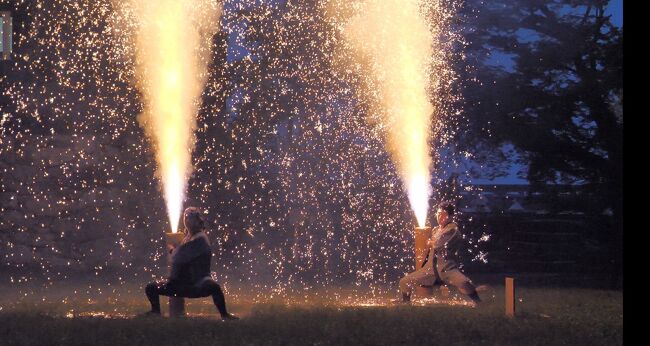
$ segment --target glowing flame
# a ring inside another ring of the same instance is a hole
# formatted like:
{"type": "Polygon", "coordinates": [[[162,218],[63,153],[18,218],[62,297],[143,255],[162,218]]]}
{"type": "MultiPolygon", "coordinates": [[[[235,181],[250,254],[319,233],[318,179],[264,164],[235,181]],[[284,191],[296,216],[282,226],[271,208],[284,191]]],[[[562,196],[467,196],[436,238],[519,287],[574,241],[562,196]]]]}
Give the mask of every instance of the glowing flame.
{"type": "Polygon", "coordinates": [[[419,227],[425,227],[428,208],[429,208],[429,198],[431,194],[429,184],[429,176],[423,176],[415,177],[407,181],[407,191],[410,204],[414,212],[419,227]]]}
{"type": "Polygon", "coordinates": [[[181,211],[188,179],[192,169],[191,156],[194,143],[195,116],[204,84],[212,37],[217,30],[221,8],[215,1],[203,0],[133,0],[138,14],[139,28],[137,39],[137,62],[138,86],[144,94],[145,109],[139,120],[154,144],[157,160],[159,165],[158,174],[162,182],[172,233],[177,231],[181,211]]]}
{"type": "Polygon", "coordinates": [[[432,162],[429,152],[429,143],[431,120],[434,108],[429,100],[427,89],[433,53],[433,37],[425,17],[421,14],[419,0],[366,0],[356,16],[344,27],[344,35],[355,50],[371,60],[373,78],[381,99],[385,117],[384,121],[388,132],[387,145],[408,194],[409,200],[420,227],[424,227],[428,208],[428,200],[431,195],[430,172],[432,162]]]}

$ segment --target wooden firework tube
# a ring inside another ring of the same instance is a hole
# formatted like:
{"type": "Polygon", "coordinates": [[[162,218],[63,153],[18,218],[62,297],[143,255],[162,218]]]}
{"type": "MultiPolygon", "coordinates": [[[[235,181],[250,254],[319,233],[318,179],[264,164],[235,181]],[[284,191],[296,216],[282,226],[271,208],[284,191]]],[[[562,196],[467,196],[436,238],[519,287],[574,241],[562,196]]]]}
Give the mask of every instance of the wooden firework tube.
{"type": "MultiPolygon", "coordinates": [[[[432,227],[416,227],[414,231],[415,245],[415,268],[416,270],[420,269],[423,263],[426,258],[429,246],[427,245],[427,241],[430,239],[432,231],[432,227]]],[[[418,286],[415,290],[415,295],[422,297],[431,296],[433,293],[433,287],[424,287],[418,286]]]]}
{"type": "MultiPolygon", "coordinates": [[[[169,297],[169,317],[181,317],[185,315],[185,309],[184,298],[178,297],[169,297]]],[[[176,247],[180,246],[185,235],[182,233],[169,233],[165,233],[166,245],[173,245],[176,247]]],[[[171,274],[171,270],[172,258],[171,253],[168,253],[168,265],[169,271],[171,274]]]]}

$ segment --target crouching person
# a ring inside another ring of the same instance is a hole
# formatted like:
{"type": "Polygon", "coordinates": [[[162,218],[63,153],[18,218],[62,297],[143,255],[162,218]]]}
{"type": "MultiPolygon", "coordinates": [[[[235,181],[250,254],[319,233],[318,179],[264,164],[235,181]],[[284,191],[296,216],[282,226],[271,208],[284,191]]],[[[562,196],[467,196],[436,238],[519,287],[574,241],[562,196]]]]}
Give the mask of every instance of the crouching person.
{"type": "Polygon", "coordinates": [[[406,275],[399,282],[399,288],[402,295],[402,302],[410,302],[411,293],[418,286],[426,286],[448,284],[455,286],[462,293],[468,296],[475,306],[481,301],[476,289],[471,280],[460,271],[457,257],[460,252],[462,243],[462,236],[456,223],[452,221],[455,211],[454,205],[443,201],[437,208],[436,215],[438,226],[433,229],[431,237],[428,241],[428,253],[422,267],[413,272],[406,275]]]}
{"type": "Polygon", "coordinates": [[[239,318],[227,312],[225,298],[220,285],[211,278],[210,271],[212,252],[208,238],[204,231],[205,223],[200,212],[197,208],[191,207],[185,210],[183,219],[186,234],[180,246],[176,248],[170,246],[172,262],[171,267],[171,273],[168,279],[148,284],[145,290],[147,297],[151,304],[151,310],[147,315],[160,315],[160,295],[189,298],[199,298],[211,296],[215,305],[223,320],[231,320],[239,318]]]}

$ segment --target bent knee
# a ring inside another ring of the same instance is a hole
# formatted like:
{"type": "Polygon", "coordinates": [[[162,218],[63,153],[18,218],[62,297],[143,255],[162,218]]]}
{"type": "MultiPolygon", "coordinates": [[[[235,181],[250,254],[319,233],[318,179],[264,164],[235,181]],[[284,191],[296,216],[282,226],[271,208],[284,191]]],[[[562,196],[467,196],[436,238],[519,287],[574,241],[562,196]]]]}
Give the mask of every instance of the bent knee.
{"type": "Polygon", "coordinates": [[[457,285],[458,288],[461,293],[466,294],[471,294],[475,292],[476,292],[475,286],[470,282],[468,280],[457,285]]]}
{"type": "Polygon", "coordinates": [[[154,282],[155,283],[150,283],[145,287],[145,291],[147,294],[155,292],[157,288],[157,284],[154,282]]]}
{"type": "Polygon", "coordinates": [[[201,282],[201,286],[205,288],[222,290],[219,284],[214,280],[210,278],[207,278],[201,282]]]}
{"type": "Polygon", "coordinates": [[[408,275],[399,280],[399,286],[402,287],[406,287],[414,284],[414,281],[411,276],[410,278],[408,275]]]}

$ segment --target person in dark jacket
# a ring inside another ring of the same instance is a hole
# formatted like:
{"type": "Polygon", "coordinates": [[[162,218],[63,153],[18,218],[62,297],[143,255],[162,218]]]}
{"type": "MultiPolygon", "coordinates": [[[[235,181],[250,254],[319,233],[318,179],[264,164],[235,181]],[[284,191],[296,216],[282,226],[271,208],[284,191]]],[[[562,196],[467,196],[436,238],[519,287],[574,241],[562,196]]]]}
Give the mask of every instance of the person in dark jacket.
{"type": "Polygon", "coordinates": [[[437,207],[436,216],[438,226],[433,229],[431,237],[427,243],[430,247],[426,258],[421,267],[414,272],[408,274],[400,280],[399,285],[403,302],[409,302],[412,290],[418,286],[428,286],[446,284],[450,284],[458,288],[460,292],[467,295],[475,304],[481,301],[471,280],[460,271],[458,265],[458,256],[463,245],[462,236],[456,223],[451,220],[455,212],[454,206],[447,202],[443,202],[437,207]]]}
{"type": "Polygon", "coordinates": [[[223,320],[239,318],[227,312],[225,298],[220,286],[211,277],[210,268],[212,252],[208,238],[204,231],[204,221],[199,210],[193,207],[188,207],[184,213],[185,237],[181,245],[175,248],[170,246],[172,261],[170,275],[168,279],[150,283],[146,287],[145,292],[152,308],[148,314],[161,315],[159,295],[189,298],[211,297],[223,320]]]}

